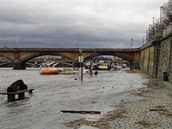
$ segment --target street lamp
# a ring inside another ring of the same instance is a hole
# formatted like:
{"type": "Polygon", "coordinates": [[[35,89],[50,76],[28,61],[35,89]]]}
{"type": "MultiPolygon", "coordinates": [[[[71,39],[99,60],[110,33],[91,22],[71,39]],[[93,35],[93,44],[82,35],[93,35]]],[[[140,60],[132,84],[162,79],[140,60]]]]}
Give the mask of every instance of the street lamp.
{"type": "Polygon", "coordinates": [[[21,43],[23,49],[23,31],[21,34],[21,43]]]}
{"type": "Polygon", "coordinates": [[[145,42],[145,36],[143,36],[143,46],[145,42]]]}
{"type": "Polygon", "coordinates": [[[153,19],[152,23],[153,21],[153,29],[154,27],[154,22],[155,24],[154,20],[155,22],[155,17],[153,17],[152,21],[153,19]]]}
{"type": "Polygon", "coordinates": [[[80,80],[83,81],[83,59],[82,52],[83,52],[81,48],[79,48],[79,59],[78,60],[80,65],[79,74],[80,80]]]}
{"type": "Polygon", "coordinates": [[[130,48],[134,47],[133,46],[133,40],[134,42],[133,38],[131,38],[131,41],[130,48]]]}
{"type": "Polygon", "coordinates": [[[162,23],[163,17],[163,11],[164,7],[162,5],[160,8],[160,25],[162,23]]]}
{"type": "Polygon", "coordinates": [[[82,55],[82,49],[80,47],[79,50],[80,55],[82,55]]]}

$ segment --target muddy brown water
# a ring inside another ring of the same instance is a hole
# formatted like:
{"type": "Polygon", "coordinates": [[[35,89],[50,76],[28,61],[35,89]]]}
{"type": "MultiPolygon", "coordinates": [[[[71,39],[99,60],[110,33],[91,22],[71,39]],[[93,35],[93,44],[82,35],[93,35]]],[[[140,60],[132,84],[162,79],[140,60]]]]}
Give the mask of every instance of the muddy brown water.
{"type": "Polygon", "coordinates": [[[145,83],[149,80],[145,78],[145,76],[139,73],[128,73],[123,70],[117,71],[99,71],[98,76],[93,76],[85,75],[83,83],[75,79],[79,76],[75,75],[52,75],[46,76],[40,75],[38,69],[16,70],[2,68],[0,71],[0,91],[4,91],[11,84],[16,80],[21,79],[27,84],[29,88],[34,88],[33,94],[31,95],[26,94],[26,99],[24,100],[13,102],[7,103],[7,97],[2,95],[0,97],[0,129],[64,129],[69,129],[63,124],[75,119],[79,119],[83,118],[91,120],[95,120],[100,118],[109,111],[114,110],[116,105],[118,105],[122,100],[129,101],[135,99],[130,93],[140,88],[145,87],[145,83]],[[101,115],[78,114],[62,113],[61,110],[92,110],[101,111],[101,115]]]}

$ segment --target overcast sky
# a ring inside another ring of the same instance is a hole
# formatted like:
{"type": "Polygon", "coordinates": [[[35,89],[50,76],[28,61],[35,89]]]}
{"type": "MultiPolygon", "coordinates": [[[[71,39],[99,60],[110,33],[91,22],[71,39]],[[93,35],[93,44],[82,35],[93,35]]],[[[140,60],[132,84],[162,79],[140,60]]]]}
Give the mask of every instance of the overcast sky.
{"type": "Polygon", "coordinates": [[[57,48],[61,47],[62,48],[78,47],[77,44],[78,40],[79,47],[94,48],[125,48],[129,47],[131,43],[131,39],[133,39],[133,47],[140,47],[143,42],[143,38],[146,34],[146,30],[152,22],[153,17],[159,18],[160,14],[160,6],[168,0],[99,0],[0,0],[0,47],[24,47],[29,48],[33,47],[40,48],[53,48],[53,47],[57,48]]]}

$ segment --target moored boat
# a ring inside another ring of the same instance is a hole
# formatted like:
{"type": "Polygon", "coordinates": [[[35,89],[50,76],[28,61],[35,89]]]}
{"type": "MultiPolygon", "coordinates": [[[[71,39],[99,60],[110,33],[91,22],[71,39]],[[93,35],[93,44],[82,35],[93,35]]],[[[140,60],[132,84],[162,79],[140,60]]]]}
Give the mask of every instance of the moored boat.
{"type": "Polygon", "coordinates": [[[48,68],[46,69],[42,69],[40,72],[41,75],[55,75],[59,74],[58,70],[56,69],[52,69],[48,68]]]}

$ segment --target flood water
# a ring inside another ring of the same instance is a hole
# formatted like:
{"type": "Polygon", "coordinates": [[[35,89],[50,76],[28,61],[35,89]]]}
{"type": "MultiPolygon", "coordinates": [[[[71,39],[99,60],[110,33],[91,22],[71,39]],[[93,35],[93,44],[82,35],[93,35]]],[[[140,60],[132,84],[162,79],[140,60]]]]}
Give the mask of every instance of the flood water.
{"type": "Polygon", "coordinates": [[[8,103],[6,95],[0,95],[0,129],[70,129],[63,124],[75,119],[86,118],[92,120],[96,119],[101,117],[109,111],[114,110],[116,105],[122,100],[129,100],[127,101],[134,99],[130,96],[130,92],[131,92],[146,85],[142,85],[148,80],[144,76],[138,73],[127,73],[123,70],[117,71],[103,71],[99,72],[98,76],[94,76],[84,75],[84,81],[74,80],[79,76],[75,75],[40,75],[38,69],[17,70],[7,69],[0,69],[0,91],[6,91],[6,88],[15,81],[21,78],[29,88],[34,88],[33,94],[31,95],[26,94],[26,99],[24,100],[13,102],[8,103]],[[101,111],[101,115],[74,114],[64,113],[60,111],[65,109],[74,110],[92,110],[101,111]]]}

